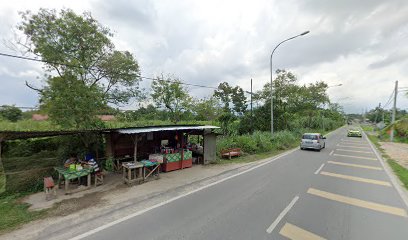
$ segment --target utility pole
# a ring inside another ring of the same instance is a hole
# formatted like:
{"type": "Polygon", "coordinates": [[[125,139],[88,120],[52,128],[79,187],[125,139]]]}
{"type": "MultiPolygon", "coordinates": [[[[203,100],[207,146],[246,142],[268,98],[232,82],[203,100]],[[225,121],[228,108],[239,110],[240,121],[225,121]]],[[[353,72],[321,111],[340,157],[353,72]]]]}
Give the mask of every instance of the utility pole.
{"type": "Polygon", "coordinates": [[[382,109],[382,121],[385,126],[385,121],[384,117],[385,109],[382,109]]]}
{"type": "Polygon", "coordinates": [[[252,133],[254,129],[253,126],[253,95],[252,97],[253,93],[253,84],[252,84],[253,82],[251,77],[251,96],[250,101],[251,101],[250,105],[251,109],[251,133],[252,133]]]}
{"type": "Polygon", "coordinates": [[[390,141],[393,142],[394,138],[394,127],[396,111],[396,105],[398,89],[398,81],[395,82],[394,99],[392,114],[392,117],[390,137],[390,141]]]}
{"type": "Polygon", "coordinates": [[[376,108],[375,122],[376,125],[377,123],[378,111],[379,111],[381,107],[381,103],[380,102],[377,110],[376,108]]]}

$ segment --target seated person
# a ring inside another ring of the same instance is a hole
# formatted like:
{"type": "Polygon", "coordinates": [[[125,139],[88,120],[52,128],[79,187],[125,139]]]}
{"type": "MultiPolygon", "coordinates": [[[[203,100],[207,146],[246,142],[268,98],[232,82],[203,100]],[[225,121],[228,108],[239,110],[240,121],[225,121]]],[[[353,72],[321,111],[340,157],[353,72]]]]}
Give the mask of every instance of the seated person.
{"type": "Polygon", "coordinates": [[[198,144],[193,144],[192,149],[192,150],[195,154],[202,155],[203,155],[203,146],[201,146],[198,144]]]}
{"type": "Polygon", "coordinates": [[[97,162],[96,162],[91,154],[87,154],[85,157],[85,161],[83,161],[83,163],[88,165],[89,166],[94,169],[94,172],[99,172],[100,170],[97,162]]]}
{"type": "Polygon", "coordinates": [[[64,163],[64,167],[66,168],[70,168],[68,167],[72,164],[75,164],[76,162],[76,157],[72,155],[71,156],[71,157],[67,159],[64,163]]]}
{"type": "MultiPolygon", "coordinates": [[[[100,172],[99,166],[98,166],[97,162],[96,162],[91,154],[87,154],[84,161],[80,161],[81,163],[90,167],[91,168],[93,168],[94,172],[93,171],[92,175],[96,173],[100,172]]],[[[81,177],[80,182],[81,185],[87,185],[87,178],[85,177],[81,177]]]]}

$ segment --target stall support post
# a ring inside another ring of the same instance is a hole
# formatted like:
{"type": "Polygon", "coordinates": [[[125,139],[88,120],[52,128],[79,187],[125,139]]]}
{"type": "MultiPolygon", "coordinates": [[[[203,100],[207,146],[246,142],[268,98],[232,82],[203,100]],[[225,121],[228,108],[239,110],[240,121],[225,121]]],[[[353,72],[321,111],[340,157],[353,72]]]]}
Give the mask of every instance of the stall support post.
{"type": "Polygon", "coordinates": [[[181,135],[181,169],[183,169],[184,152],[184,147],[183,149],[184,141],[184,136],[182,132],[181,135]]]}
{"type": "Polygon", "coordinates": [[[134,142],[134,161],[136,164],[137,160],[137,150],[138,136],[136,133],[134,136],[134,140],[133,138],[134,142]]]}

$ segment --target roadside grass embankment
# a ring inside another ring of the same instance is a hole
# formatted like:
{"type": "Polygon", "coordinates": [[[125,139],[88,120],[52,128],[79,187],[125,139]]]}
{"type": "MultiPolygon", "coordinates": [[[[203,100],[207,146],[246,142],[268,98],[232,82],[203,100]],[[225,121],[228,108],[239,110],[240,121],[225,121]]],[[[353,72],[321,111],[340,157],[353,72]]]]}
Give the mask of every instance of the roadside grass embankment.
{"type": "Polygon", "coordinates": [[[14,195],[0,196],[0,235],[6,232],[8,232],[17,228],[21,225],[40,218],[46,216],[47,212],[46,210],[38,211],[28,211],[29,205],[21,202],[22,194],[16,194],[14,195]]]}
{"type": "Polygon", "coordinates": [[[282,153],[287,150],[292,149],[299,146],[301,135],[306,132],[320,132],[325,135],[328,131],[304,129],[301,130],[293,131],[280,131],[273,134],[273,137],[270,132],[263,132],[257,131],[252,134],[247,134],[236,136],[222,136],[217,139],[217,161],[213,164],[245,163],[256,161],[275,156],[282,153]],[[230,148],[241,148],[243,154],[239,157],[234,157],[231,159],[221,158],[220,154],[221,150],[230,148]]]}
{"type": "Polygon", "coordinates": [[[379,145],[380,140],[377,135],[371,135],[367,134],[368,138],[373,142],[382,155],[382,156],[387,162],[404,186],[408,191],[408,169],[407,169],[399,164],[389,156],[387,155],[383,149],[382,149],[380,143],[379,145]]]}

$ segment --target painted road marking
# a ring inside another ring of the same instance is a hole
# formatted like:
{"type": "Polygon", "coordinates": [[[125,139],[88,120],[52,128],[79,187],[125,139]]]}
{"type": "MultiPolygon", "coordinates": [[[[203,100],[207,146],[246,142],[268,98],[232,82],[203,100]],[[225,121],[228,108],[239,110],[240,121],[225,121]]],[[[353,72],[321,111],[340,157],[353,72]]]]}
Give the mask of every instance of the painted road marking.
{"type": "Polygon", "coordinates": [[[341,141],[348,142],[362,143],[366,141],[363,140],[357,140],[345,139],[341,139],[341,141]]]}
{"type": "Polygon", "coordinates": [[[289,204],[279,215],[271,225],[267,228],[266,232],[269,234],[273,232],[273,231],[279,223],[285,216],[290,210],[294,205],[299,198],[299,196],[295,196],[294,198],[289,204]]]}
{"type": "Polygon", "coordinates": [[[321,175],[329,176],[349,180],[361,182],[375,184],[390,187],[392,186],[389,182],[377,180],[364,178],[347,175],[340,174],[328,172],[322,171],[324,172],[320,172],[321,175]]]}
{"type": "Polygon", "coordinates": [[[390,206],[376,203],[349,197],[328,192],[312,188],[309,188],[307,192],[307,193],[327,199],[347,204],[372,210],[386,213],[404,217],[407,217],[407,213],[405,209],[390,206]]]}
{"type": "Polygon", "coordinates": [[[375,154],[373,152],[367,151],[352,150],[344,149],[336,149],[336,151],[344,151],[349,152],[360,153],[364,153],[375,154]]]}
{"type": "Polygon", "coordinates": [[[325,238],[323,238],[311,232],[305,230],[294,225],[289,223],[285,223],[285,224],[282,228],[279,233],[283,236],[292,240],[325,240],[325,238]]]}
{"type": "Polygon", "coordinates": [[[366,149],[370,149],[370,147],[355,146],[345,145],[336,144],[338,145],[336,146],[350,148],[366,149]]]}
{"type": "Polygon", "coordinates": [[[334,151],[335,150],[332,150],[329,155],[333,155],[334,151]]]}
{"type": "Polygon", "coordinates": [[[325,164],[322,164],[316,171],[314,174],[317,174],[321,171],[325,164]]]}
{"type": "Polygon", "coordinates": [[[341,162],[333,161],[328,161],[328,163],[339,165],[346,166],[361,168],[369,169],[374,170],[382,170],[382,168],[378,167],[363,165],[357,164],[353,164],[341,162]]]}
{"type": "Polygon", "coordinates": [[[347,155],[337,154],[333,154],[333,156],[346,157],[352,158],[363,159],[368,160],[377,161],[377,158],[363,157],[359,156],[347,155]]]}
{"type": "Polygon", "coordinates": [[[348,145],[346,144],[351,145],[364,145],[369,146],[369,144],[364,142],[349,141],[342,141],[342,144],[344,144],[348,145]]]}
{"type": "Polygon", "coordinates": [[[245,170],[224,178],[211,183],[204,186],[199,187],[191,191],[177,196],[146,208],[137,212],[132,213],[129,215],[118,219],[93,229],[71,238],[68,240],[79,240],[89,236],[120,223],[128,220],[135,217],[143,214],[151,210],[165,205],[177,200],[195,193],[231,179],[251,171],[273,162],[298,150],[297,148],[289,151],[268,160],[255,166],[245,170]]]}
{"type": "MultiPolygon", "coordinates": [[[[372,143],[370,139],[367,138],[371,148],[379,160],[379,162],[380,162],[395,188],[399,194],[401,198],[407,207],[408,209],[408,198],[401,186],[398,182],[397,178],[392,172],[388,164],[386,165],[383,158],[380,155],[377,150],[372,143]]],[[[366,136],[365,132],[362,133],[366,136]]]]}
{"type": "Polygon", "coordinates": [[[345,142],[342,142],[338,144],[342,144],[348,146],[354,146],[365,147],[369,147],[369,146],[368,144],[354,143],[345,142]]]}

